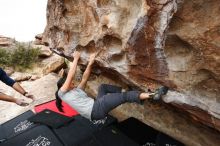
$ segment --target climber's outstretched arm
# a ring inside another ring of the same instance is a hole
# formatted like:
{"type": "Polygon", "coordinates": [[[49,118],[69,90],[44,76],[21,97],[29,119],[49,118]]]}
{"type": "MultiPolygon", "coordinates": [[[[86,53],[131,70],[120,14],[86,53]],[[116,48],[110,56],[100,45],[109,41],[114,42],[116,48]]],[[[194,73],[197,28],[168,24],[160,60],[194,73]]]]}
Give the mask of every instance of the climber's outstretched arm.
{"type": "Polygon", "coordinates": [[[64,92],[69,91],[67,90],[71,87],[72,81],[75,75],[77,67],[77,64],[80,57],[80,52],[76,51],[73,53],[73,57],[74,59],[70,66],[70,70],[69,71],[65,82],[61,88],[59,89],[64,92]]]}
{"type": "Polygon", "coordinates": [[[82,80],[81,81],[79,85],[78,84],[78,88],[83,89],[84,90],[86,86],[86,84],[88,80],[91,73],[93,63],[94,63],[96,55],[98,54],[96,53],[94,53],[90,55],[89,63],[88,64],[84,73],[83,74],[82,80]]]}

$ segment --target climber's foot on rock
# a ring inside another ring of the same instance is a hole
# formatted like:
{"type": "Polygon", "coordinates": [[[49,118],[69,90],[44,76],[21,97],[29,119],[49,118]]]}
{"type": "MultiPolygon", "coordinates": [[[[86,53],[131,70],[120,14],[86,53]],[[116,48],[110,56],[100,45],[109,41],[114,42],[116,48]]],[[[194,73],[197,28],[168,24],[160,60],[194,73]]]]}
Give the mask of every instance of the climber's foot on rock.
{"type": "Polygon", "coordinates": [[[155,90],[157,91],[154,92],[154,96],[153,94],[152,99],[156,101],[161,99],[163,95],[167,94],[167,93],[169,89],[168,87],[164,86],[161,87],[155,90]]]}

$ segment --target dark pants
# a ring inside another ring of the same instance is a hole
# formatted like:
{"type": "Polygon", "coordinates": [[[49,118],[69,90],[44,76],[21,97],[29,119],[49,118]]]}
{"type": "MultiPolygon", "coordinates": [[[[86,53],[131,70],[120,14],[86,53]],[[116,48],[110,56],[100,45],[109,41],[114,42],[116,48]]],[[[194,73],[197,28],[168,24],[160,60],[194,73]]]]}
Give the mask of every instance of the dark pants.
{"type": "Polygon", "coordinates": [[[0,80],[7,85],[12,87],[14,85],[15,81],[8,76],[5,71],[1,68],[0,69],[0,80]]]}
{"type": "Polygon", "coordinates": [[[139,98],[140,93],[139,91],[135,91],[121,92],[122,87],[112,86],[114,85],[101,84],[98,90],[98,94],[93,106],[93,108],[91,116],[92,120],[97,120],[105,118],[108,113],[109,112],[113,109],[122,104],[128,102],[134,102],[141,103],[140,99],[139,98]]]}

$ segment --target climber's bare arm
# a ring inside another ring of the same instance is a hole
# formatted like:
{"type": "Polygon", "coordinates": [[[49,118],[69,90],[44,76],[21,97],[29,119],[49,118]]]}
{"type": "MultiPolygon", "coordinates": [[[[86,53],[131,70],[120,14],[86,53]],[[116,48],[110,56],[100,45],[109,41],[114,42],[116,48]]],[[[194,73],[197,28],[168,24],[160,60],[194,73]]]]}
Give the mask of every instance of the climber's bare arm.
{"type": "Polygon", "coordinates": [[[20,84],[16,82],[17,83],[14,83],[13,87],[12,85],[13,89],[14,89],[18,92],[27,97],[28,98],[32,99],[33,100],[34,100],[34,96],[25,91],[20,85],[20,84]]]}
{"type": "Polygon", "coordinates": [[[0,100],[7,101],[7,102],[11,102],[15,103],[20,106],[26,106],[29,104],[27,103],[22,99],[18,99],[8,95],[1,93],[0,94],[0,100]]]}
{"type": "Polygon", "coordinates": [[[0,100],[11,102],[14,102],[15,104],[16,100],[15,98],[5,94],[1,93],[0,94],[0,100]]]}
{"type": "Polygon", "coordinates": [[[64,92],[68,91],[71,86],[73,78],[74,78],[76,72],[77,66],[78,61],[80,57],[80,52],[76,51],[73,53],[73,57],[74,59],[70,66],[70,69],[68,73],[67,78],[65,82],[61,88],[60,90],[64,92]]]}
{"type": "Polygon", "coordinates": [[[79,85],[78,84],[78,88],[80,88],[84,90],[86,86],[86,84],[88,80],[92,70],[92,66],[95,60],[95,58],[97,54],[98,53],[94,53],[90,55],[89,63],[88,64],[84,73],[83,74],[82,80],[81,81],[79,85]]]}

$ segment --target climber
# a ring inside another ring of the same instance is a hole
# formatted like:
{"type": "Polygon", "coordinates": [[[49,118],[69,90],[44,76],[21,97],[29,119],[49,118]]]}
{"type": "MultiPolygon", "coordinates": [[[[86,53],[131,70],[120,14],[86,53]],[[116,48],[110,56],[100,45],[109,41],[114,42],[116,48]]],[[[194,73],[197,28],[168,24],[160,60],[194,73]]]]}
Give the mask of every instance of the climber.
{"type": "Polygon", "coordinates": [[[84,73],[83,72],[82,80],[76,88],[72,82],[76,71],[78,61],[80,58],[80,52],[76,51],[72,54],[74,59],[70,67],[70,69],[67,76],[60,79],[57,83],[58,90],[55,92],[56,98],[56,105],[59,111],[63,112],[62,105],[62,100],[64,101],[76,110],[83,116],[88,119],[93,120],[97,120],[104,119],[108,113],[110,111],[120,105],[126,102],[133,102],[140,103],[146,99],[152,98],[154,100],[158,100],[167,93],[168,89],[167,87],[162,87],[157,90],[153,93],[142,92],[138,91],[133,91],[121,92],[122,88],[116,86],[105,84],[101,85],[98,90],[98,94],[96,100],[95,100],[87,95],[84,90],[88,79],[90,75],[95,58],[97,54],[91,54],[88,64],[84,73]]]}
{"type": "MultiPolygon", "coordinates": [[[[5,71],[1,68],[0,69],[0,80],[7,85],[12,87],[15,90],[24,96],[26,96],[26,97],[31,99],[34,100],[34,96],[25,91],[21,86],[7,75],[5,71]]],[[[29,104],[25,102],[24,99],[18,99],[13,97],[0,92],[0,100],[11,102],[15,103],[20,106],[26,106],[29,104]]]]}

